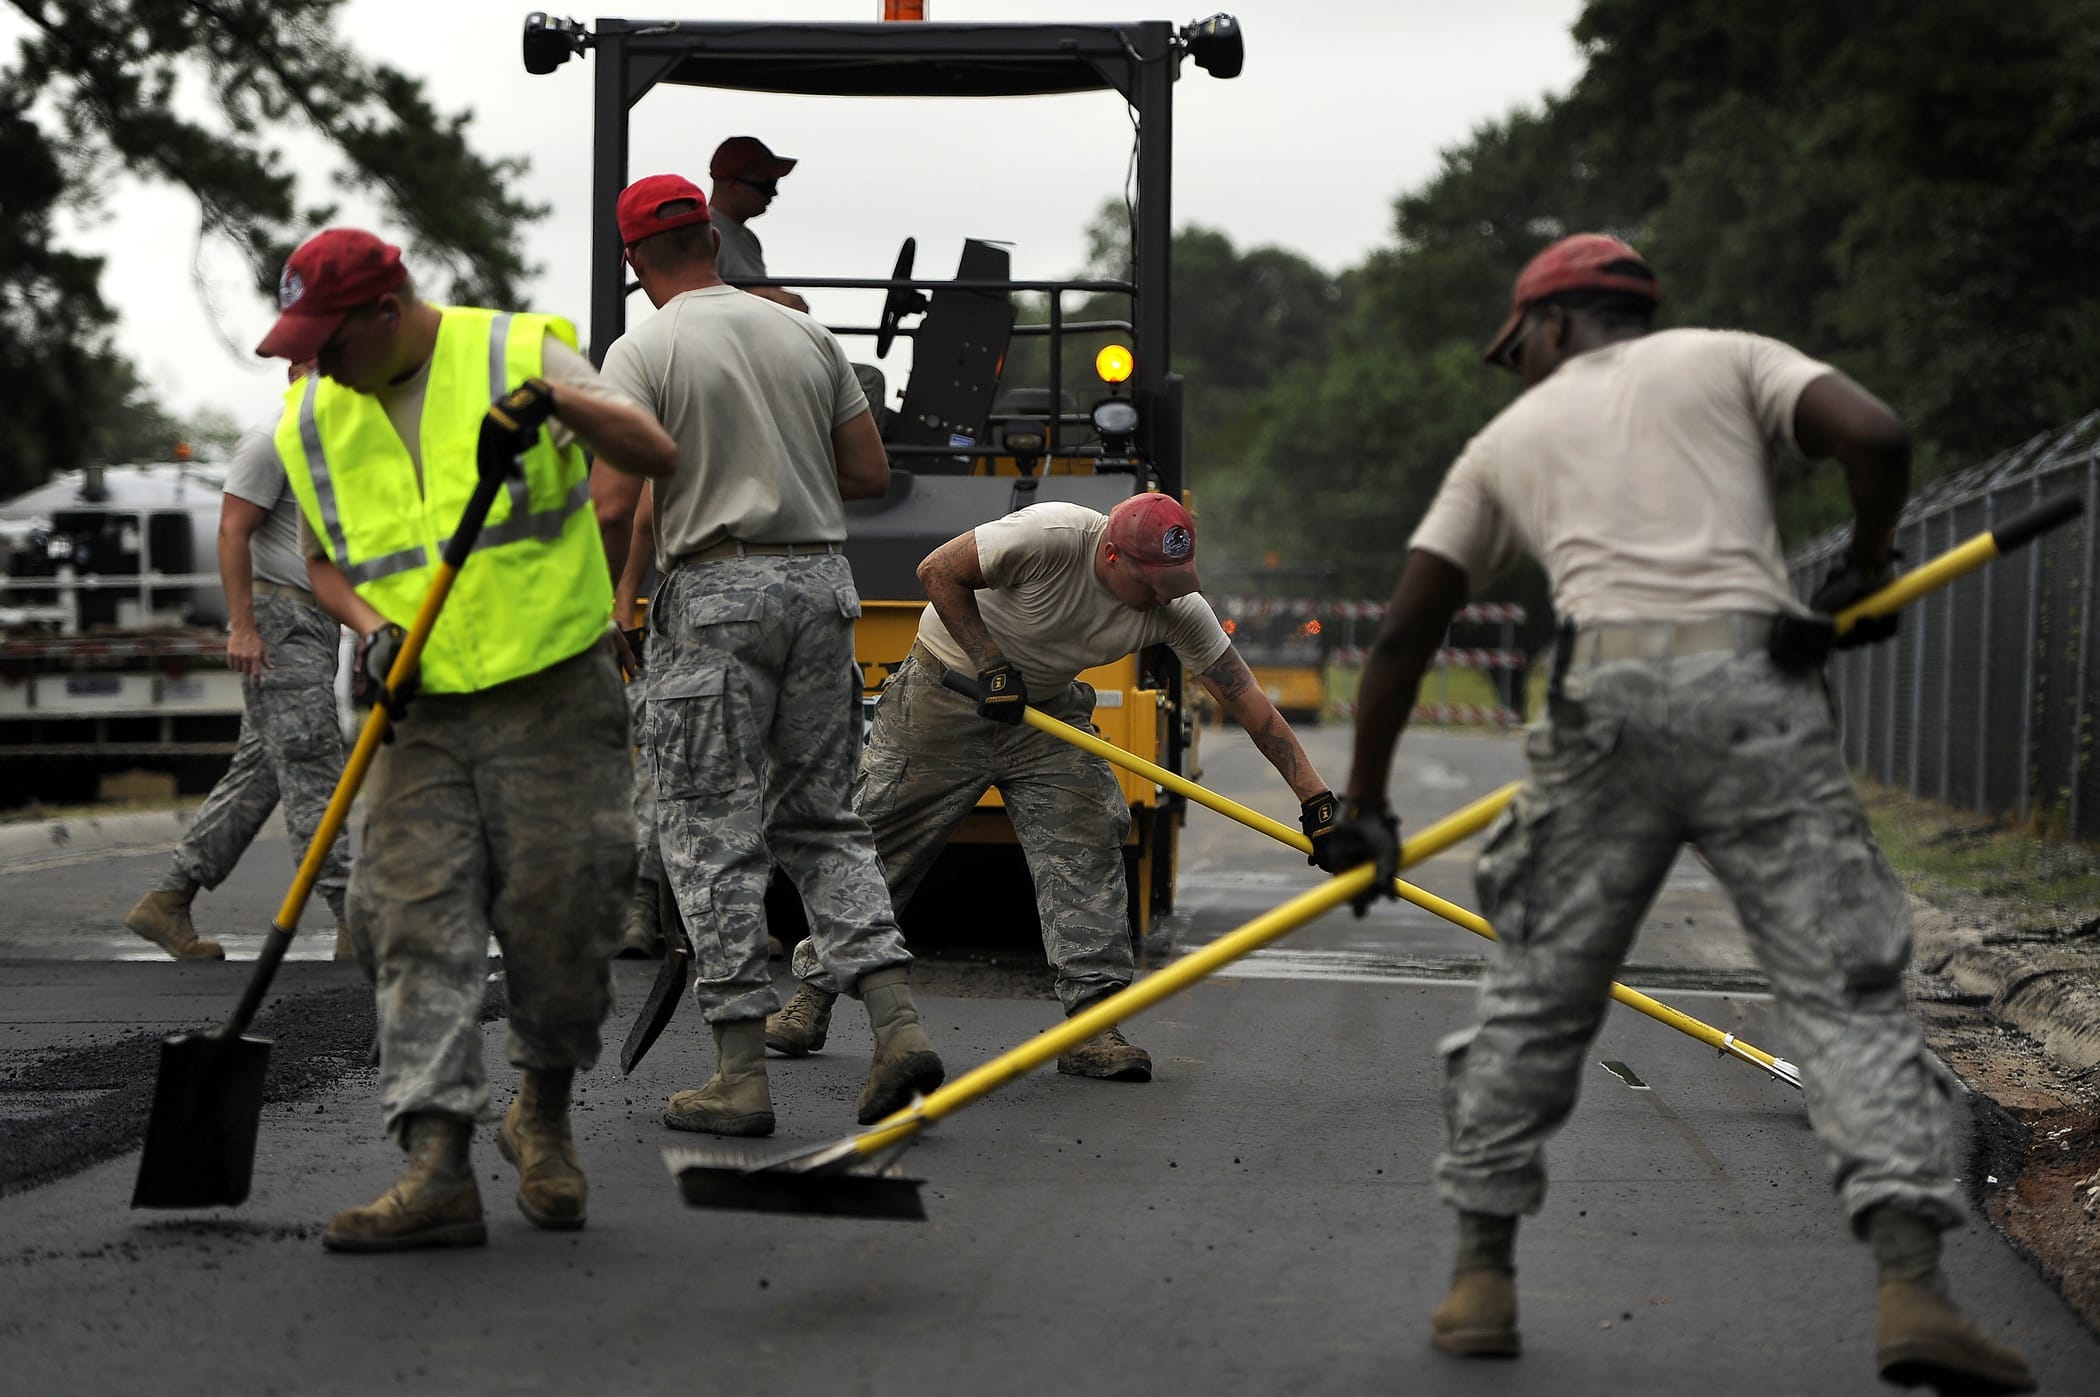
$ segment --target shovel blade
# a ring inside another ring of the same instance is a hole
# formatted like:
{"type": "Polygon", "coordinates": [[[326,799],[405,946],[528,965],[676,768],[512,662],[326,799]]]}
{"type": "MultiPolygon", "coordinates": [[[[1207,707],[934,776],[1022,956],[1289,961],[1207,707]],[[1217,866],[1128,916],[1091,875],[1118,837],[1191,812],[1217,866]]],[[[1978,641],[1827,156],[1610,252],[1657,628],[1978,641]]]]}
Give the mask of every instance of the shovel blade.
{"type": "Polygon", "coordinates": [[[690,978],[692,952],[689,945],[667,944],[659,970],[639,1013],[622,1046],[619,1059],[622,1075],[629,1074],[660,1036],[677,1011],[690,978]]]}
{"type": "Polygon", "coordinates": [[[239,1205],[249,1194],[270,1041],[246,1037],[227,1039],[207,1034],[187,1034],[164,1039],[156,1088],[132,1203],[133,1208],[196,1208],[239,1205]]]}
{"type": "Polygon", "coordinates": [[[923,1221],[927,1217],[919,1192],[924,1181],[891,1172],[797,1168],[792,1162],[755,1167],[730,1151],[688,1148],[665,1150],[665,1161],[689,1207],[804,1215],[923,1221]]]}

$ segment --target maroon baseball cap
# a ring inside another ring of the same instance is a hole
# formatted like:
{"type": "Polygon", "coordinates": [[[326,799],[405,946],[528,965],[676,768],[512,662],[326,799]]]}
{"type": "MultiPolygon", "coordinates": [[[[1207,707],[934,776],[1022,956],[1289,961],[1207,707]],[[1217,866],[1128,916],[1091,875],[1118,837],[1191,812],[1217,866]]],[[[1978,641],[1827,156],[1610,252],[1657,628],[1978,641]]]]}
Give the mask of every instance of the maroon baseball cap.
{"type": "Polygon", "coordinates": [[[713,154],[709,170],[711,179],[736,178],[759,179],[777,179],[790,173],[798,163],[795,159],[776,156],[762,141],[750,136],[733,136],[722,142],[713,154]]]}
{"type": "Polygon", "coordinates": [[[635,181],[622,192],[616,205],[616,219],[623,244],[630,246],[655,234],[710,221],[711,217],[705,194],[686,177],[670,174],[658,174],[635,181]],[[694,208],[668,213],[664,212],[665,205],[690,201],[694,208]]]}
{"type": "Polygon", "coordinates": [[[1511,314],[1489,346],[1484,357],[1490,364],[1499,363],[1528,309],[1541,300],[1559,293],[1581,290],[1615,291],[1644,298],[1652,304],[1660,300],[1659,283],[1643,259],[1629,244],[1604,234],[1583,233],[1561,238],[1535,255],[1520,273],[1514,285],[1511,314]]]}
{"type": "Polygon", "coordinates": [[[1147,572],[1158,590],[1172,599],[1201,590],[1195,559],[1195,529],[1192,517],[1178,501],[1162,493],[1143,493],[1119,502],[1109,513],[1104,537],[1125,557],[1147,572]]]}
{"type": "Polygon", "coordinates": [[[408,278],[398,248],[361,229],[331,228],[314,235],[291,254],[281,271],[278,295],[281,314],[256,351],[259,356],[299,362],[314,359],[347,314],[402,286],[408,278]]]}

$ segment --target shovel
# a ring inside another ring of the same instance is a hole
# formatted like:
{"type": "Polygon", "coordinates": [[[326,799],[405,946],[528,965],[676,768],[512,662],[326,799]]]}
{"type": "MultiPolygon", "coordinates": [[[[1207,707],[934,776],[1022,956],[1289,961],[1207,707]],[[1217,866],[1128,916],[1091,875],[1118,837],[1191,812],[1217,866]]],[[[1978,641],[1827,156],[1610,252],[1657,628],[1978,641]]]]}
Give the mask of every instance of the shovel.
{"type": "Polygon", "coordinates": [[[640,1012],[623,1043],[619,1059],[622,1075],[629,1075],[675,1016],[690,980],[693,947],[675,898],[668,875],[659,881],[658,904],[659,925],[664,937],[664,957],[640,1012]]]}
{"type": "MultiPolygon", "coordinates": [[[[215,1030],[169,1037],[163,1042],[156,1088],[132,1202],[133,1208],[195,1208],[239,1205],[249,1194],[270,1041],[245,1035],[295,934],[301,912],[390,723],[386,703],[374,703],[321,821],[279,910],[241,998],[228,1019],[215,1030]]],[[[517,461],[481,454],[478,481],[386,680],[388,694],[399,692],[413,673],[459,569],[464,565],[499,489],[518,470],[517,461]]],[[[489,416],[509,427],[504,400],[490,406],[489,416]]]]}
{"type": "MultiPolygon", "coordinates": [[[[1224,966],[1293,931],[1361,894],[1375,876],[1375,867],[1368,862],[1267,913],[958,1078],[857,1135],[770,1161],[750,1162],[727,1147],[667,1148],[663,1157],[689,1206],[836,1216],[922,1220],[921,1181],[898,1173],[896,1160],[925,1127],[1054,1059],[1059,1054],[1202,980],[1224,966]]],[[[1426,859],[1486,828],[1510,801],[1514,785],[1473,803],[1402,843],[1401,867],[1426,859]]]]}

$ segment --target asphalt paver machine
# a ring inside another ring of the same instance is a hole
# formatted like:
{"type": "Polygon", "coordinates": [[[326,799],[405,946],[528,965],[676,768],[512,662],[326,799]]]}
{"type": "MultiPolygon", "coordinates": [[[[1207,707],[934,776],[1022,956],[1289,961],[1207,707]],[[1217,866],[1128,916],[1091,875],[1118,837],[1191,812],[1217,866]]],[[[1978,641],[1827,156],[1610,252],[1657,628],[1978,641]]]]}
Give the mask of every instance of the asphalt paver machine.
{"type": "MultiPolygon", "coordinates": [[[[855,357],[885,357],[900,337],[913,346],[900,404],[876,406],[893,473],[885,498],[848,504],[848,554],[864,604],[855,640],[869,702],[909,650],[924,599],[915,568],[928,552],[959,533],[1033,502],[1072,501],[1105,511],[1131,494],[1154,489],[1185,498],[1181,379],[1171,371],[1172,96],[1185,61],[1223,79],[1239,73],[1243,47],[1237,23],[1224,14],[1193,23],[796,23],[603,19],[589,26],[535,12],[524,21],[524,64],[538,75],[588,53],[595,76],[591,349],[598,361],[625,328],[629,293],[612,210],[629,179],[630,122],[635,105],[659,84],[868,100],[868,127],[881,121],[879,98],[981,98],[1101,92],[1123,99],[1135,129],[1130,190],[1132,254],[1129,280],[1015,280],[1002,242],[966,239],[952,280],[914,275],[915,241],[906,238],[888,278],[859,279],[774,272],[769,284],[884,292],[876,325],[831,324],[855,357]],[[1104,303],[1127,313],[1100,317],[1104,303]]],[[[1093,722],[1106,739],[1178,773],[1188,764],[1194,734],[1180,665],[1164,646],[1084,675],[1099,695],[1093,722]]],[[[1124,773],[1134,826],[1126,851],[1132,932],[1141,942],[1161,932],[1173,910],[1181,797],[1124,773]]],[[[939,904],[966,886],[975,907],[1002,882],[1025,895],[1028,878],[995,790],[965,823],[917,902],[939,904]]],[[[1023,231],[1042,219],[1040,191],[1018,190],[1008,217],[1023,231]]],[[[1002,216],[985,198],[986,220],[1002,216]]]]}

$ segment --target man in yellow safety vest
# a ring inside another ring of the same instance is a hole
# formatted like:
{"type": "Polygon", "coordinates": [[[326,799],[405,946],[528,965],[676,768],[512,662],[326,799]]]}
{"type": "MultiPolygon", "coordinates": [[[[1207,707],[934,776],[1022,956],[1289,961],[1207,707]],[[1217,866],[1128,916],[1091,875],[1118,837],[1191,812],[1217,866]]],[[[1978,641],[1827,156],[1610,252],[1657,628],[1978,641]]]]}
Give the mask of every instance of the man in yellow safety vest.
{"type": "Polygon", "coordinates": [[[415,710],[370,769],[361,855],[349,886],[350,925],[375,973],[381,1098],[386,1127],[410,1156],[404,1174],[373,1203],[337,1214],[322,1239],[331,1250],[367,1251],[482,1244],[487,1236],[467,1152],[473,1123],[488,1101],[478,1026],[490,933],[503,949],[509,1057],[522,1079],[497,1141],[520,1172],[518,1206],[539,1227],[582,1227],[587,1193],[566,1115],[573,1073],[594,1064],[610,999],[608,966],[635,867],[627,709],[607,636],[620,535],[609,571],[583,449],[622,472],[662,476],[675,468],[675,446],[649,414],[601,390],[565,319],[436,305],[419,298],[396,249],[362,230],[326,229],[293,252],[280,278],[280,317],[257,353],[318,363],[318,372],[290,390],[274,441],[302,510],[301,540],[316,599],[359,635],[359,672],[401,719],[407,694],[386,692],[386,676],[475,485],[481,434],[506,430],[487,415],[491,401],[524,387],[528,406],[501,445],[523,468],[498,496],[421,655],[415,710]]]}

